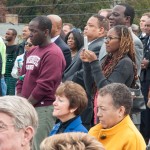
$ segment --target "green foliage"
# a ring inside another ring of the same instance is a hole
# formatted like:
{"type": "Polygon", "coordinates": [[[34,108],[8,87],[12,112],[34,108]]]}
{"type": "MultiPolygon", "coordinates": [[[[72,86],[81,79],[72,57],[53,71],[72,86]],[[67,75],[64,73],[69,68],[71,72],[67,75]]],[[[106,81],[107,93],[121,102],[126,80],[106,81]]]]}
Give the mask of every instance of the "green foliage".
{"type": "Polygon", "coordinates": [[[146,12],[150,12],[150,1],[148,0],[126,0],[126,3],[130,4],[135,10],[136,15],[134,21],[135,24],[139,24],[139,19],[141,18],[142,14],[146,12]]]}
{"type": "Polygon", "coordinates": [[[139,19],[144,12],[146,12],[150,11],[150,1],[148,0],[6,0],[9,13],[17,13],[19,16],[19,22],[26,23],[27,23],[33,18],[38,15],[58,14],[58,15],[62,17],[64,23],[65,22],[69,22],[73,24],[77,27],[83,28],[85,26],[86,22],[91,15],[98,12],[100,9],[109,8],[113,7],[116,3],[123,2],[125,2],[129,4],[135,8],[136,12],[136,16],[135,23],[138,23],[139,19]]]}

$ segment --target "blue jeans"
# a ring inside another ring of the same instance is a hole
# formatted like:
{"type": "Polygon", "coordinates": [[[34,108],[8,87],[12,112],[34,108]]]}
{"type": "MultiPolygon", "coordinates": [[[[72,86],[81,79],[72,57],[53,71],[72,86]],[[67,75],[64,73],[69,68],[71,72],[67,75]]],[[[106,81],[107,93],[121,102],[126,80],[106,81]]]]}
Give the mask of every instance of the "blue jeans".
{"type": "Polygon", "coordinates": [[[5,96],[7,91],[7,85],[6,85],[4,77],[2,77],[1,80],[1,84],[2,96],[5,96]]]}

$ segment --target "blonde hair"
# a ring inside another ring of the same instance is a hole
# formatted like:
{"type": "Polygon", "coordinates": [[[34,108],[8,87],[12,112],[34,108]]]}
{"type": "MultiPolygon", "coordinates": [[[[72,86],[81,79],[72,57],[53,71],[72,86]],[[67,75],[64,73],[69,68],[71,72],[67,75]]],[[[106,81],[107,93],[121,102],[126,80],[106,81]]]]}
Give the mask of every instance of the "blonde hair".
{"type": "Polygon", "coordinates": [[[44,140],[41,144],[40,146],[40,150],[105,150],[100,142],[98,141],[93,137],[85,133],[75,132],[77,133],[69,132],[71,133],[67,133],[57,134],[52,136],[45,139],[44,140]]]}

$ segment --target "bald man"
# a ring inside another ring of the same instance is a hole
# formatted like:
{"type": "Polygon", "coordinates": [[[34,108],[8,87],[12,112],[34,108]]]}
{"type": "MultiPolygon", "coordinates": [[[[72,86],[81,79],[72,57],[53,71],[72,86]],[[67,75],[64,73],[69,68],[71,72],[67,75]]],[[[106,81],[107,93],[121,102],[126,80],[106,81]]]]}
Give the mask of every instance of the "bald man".
{"type": "Polygon", "coordinates": [[[66,61],[66,68],[70,65],[71,61],[71,51],[67,44],[64,42],[60,36],[62,28],[62,19],[57,15],[52,14],[47,16],[51,21],[52,23],[51,37],[51,41],[55,43],[55,44],[59,46],[63,53],[66,61]]]}

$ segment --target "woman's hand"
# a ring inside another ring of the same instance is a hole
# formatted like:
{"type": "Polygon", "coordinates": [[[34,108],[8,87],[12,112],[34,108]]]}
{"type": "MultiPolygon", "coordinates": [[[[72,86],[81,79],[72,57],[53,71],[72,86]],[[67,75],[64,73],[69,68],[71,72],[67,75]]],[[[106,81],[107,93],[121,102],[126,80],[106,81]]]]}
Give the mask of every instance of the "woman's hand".
{"type": "Polygon", "coordinates": [[[83,49],[80,54],[80,59],[84,62],[92,62],[98,59],[97,58],[97,57],[95,53],[89,50],[85,50],[83,49]]]}

